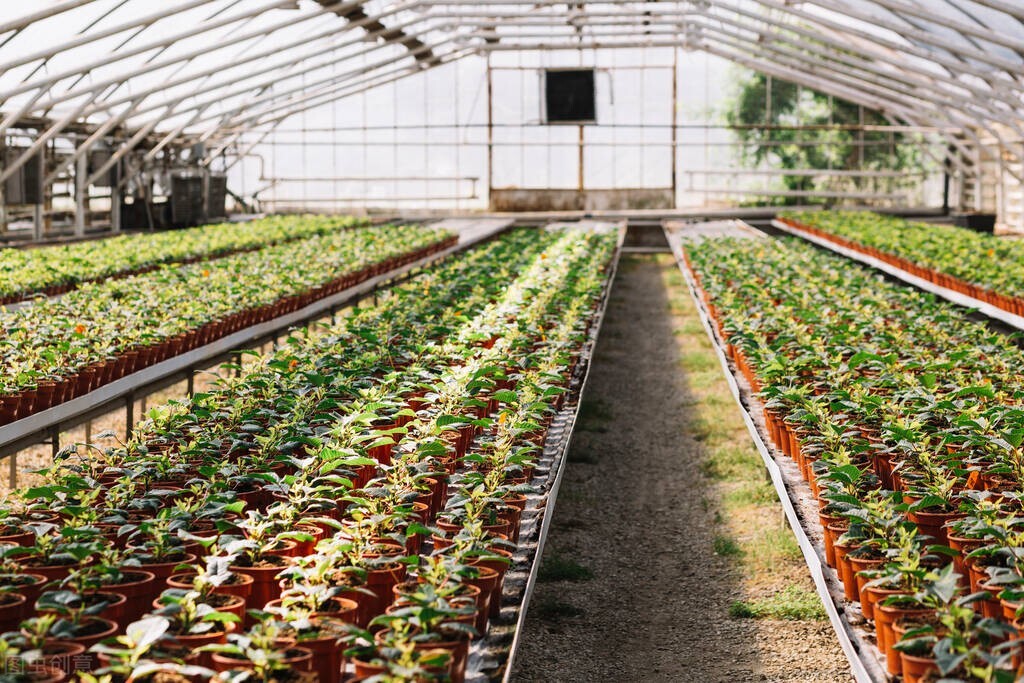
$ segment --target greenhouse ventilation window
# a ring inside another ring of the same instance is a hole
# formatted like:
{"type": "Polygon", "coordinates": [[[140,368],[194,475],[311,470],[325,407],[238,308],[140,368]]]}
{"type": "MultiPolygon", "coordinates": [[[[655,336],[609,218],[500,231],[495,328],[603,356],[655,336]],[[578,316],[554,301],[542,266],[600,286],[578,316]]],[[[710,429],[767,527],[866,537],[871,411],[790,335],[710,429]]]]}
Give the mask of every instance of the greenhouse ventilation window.
{"type": "Polygon", "coordinates": [[[545,78],[546,123],[596,123],[595,88],[594,71],[590,69],[573,69],[571,70],[546,70],[545,78]]]}

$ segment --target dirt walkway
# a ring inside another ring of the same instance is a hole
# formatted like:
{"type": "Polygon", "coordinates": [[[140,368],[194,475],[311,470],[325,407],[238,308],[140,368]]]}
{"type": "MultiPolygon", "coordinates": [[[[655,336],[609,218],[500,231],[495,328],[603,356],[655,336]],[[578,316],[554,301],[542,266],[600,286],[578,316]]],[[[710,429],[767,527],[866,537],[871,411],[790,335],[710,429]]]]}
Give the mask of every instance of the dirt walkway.
{"type": "MultiPolygon", "coordinates": [[[[715,478],[707,443],[716,430],[737,429],[738,414],[718,369],[704,356],[690,356],[685,335],[703,334],[691,305],[678,303],[687,292],[671,285],[671,259],[633,256],[624,259],[613,294],[545,554],[541,578],[531,603],[514,681],[598,682],[689,681],[697,683],[763,681],[822,683],[851,680],[829,625],[810,605],[808,618],[758,619],[730,617],[739,601],[763,596],[765,580],[752,582],[762,587],[751,592],[741,532],[731,541],[726,490],[715,478]],[[709,398],[706,385],[718,394],[709,398]]],[[[794,590],[810,587],[809,577],[791,560],[767,563],[772,575],[796,572],[794,590]]],[[[780,589],[774,578],[766,582],[774,596],[780,589]]],[[[781,525],[777,516],[768,524],[781,525]]]]}

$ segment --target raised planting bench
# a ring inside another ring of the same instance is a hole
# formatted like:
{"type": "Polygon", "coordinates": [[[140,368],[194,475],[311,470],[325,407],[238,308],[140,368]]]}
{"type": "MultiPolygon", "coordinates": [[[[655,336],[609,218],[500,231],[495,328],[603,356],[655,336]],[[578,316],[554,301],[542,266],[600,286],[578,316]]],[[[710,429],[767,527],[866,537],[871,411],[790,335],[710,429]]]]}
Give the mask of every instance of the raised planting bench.
{"type": "MultiPolygon", "coordinates": [[[[59,433],[124,406],[127,410],[127,424],[129,428],[134,424],[133,406],[135,401],[179,382],[188,381],[190,394],[195,371],[235,358],[239,352],[274,340],[290,328],[306,324],[329,315],[395,282],[403,279],[425,266],[477,245],[503,232],[513,224],[512,220],[490,221],[485,224],[470,220],[449,228],[458,231],[458,240],[455,245],[369,279],[289,313],[243,329],[125,376],[66,402],[0,427],[0,458],[10,456],[30,446],[49,441],[54,455],[60,450],[59,433]]],[[[17,463],[13,457],[10,461],[10,482],[16,481],[17,463]]]]}
{"type": "Polygon", "coordinates": [[[975,310],[986,317],[1020,331],[1024,331],[1024,317],[1015,314],[974,297],[937,284],[861,251],[848,247],[785,222],[775,219],[771,225],[784,233],[797,237],[822,248],[868,266],[921,290],[931,293],[956,305],[975,310]]]}

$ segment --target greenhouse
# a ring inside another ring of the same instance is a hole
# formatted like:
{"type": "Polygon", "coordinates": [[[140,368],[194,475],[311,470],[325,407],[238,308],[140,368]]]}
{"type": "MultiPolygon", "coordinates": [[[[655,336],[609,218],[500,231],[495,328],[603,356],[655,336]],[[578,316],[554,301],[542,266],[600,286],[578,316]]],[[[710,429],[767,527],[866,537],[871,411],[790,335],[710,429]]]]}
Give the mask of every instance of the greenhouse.
{"type": "Polygon", "coordinates": [[[544,682],[1010,683],[1024,679],[1024,47],[1024,4],[1010,0],[692,0],[557,3],[541,0],[41,0],[0,4],[0,683],[521,683],[544,682]]]}

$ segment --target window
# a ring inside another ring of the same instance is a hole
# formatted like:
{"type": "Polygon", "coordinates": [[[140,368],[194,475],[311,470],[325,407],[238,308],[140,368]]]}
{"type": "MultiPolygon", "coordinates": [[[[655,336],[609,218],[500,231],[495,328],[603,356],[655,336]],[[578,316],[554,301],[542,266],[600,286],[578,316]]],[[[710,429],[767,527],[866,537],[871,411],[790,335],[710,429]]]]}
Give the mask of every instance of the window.
{"type": "Polygon", "coordinates": [[[546,122],[550,124],[563,123],[596,123],[595,90],[594,70],[590,69],[572,69],[570,70],[546,70],[545,77],[546,122]]]}

